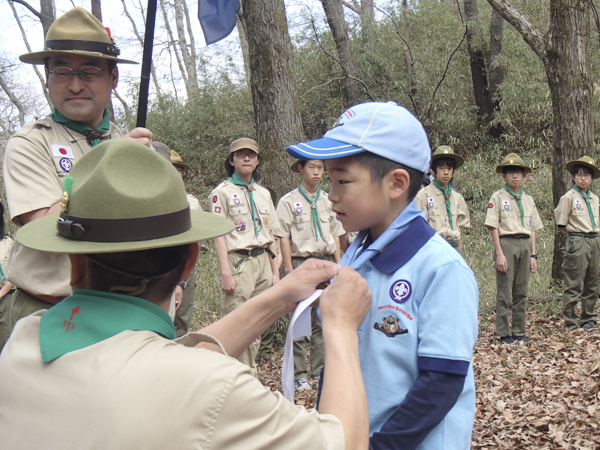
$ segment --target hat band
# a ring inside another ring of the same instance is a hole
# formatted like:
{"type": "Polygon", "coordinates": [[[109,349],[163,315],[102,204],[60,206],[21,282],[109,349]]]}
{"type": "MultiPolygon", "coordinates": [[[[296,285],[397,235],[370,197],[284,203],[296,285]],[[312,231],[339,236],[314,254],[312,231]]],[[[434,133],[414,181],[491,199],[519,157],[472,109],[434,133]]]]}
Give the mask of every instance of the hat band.
{"type": "Polygon", "coordinates": [[[155,216],[137,218],[109,219],[84,218],[63,214],[58,218],[57,223],[58,234],[67,239],[92,242],[130,242],[157,239],[173,236],[188,231],[191,227],[191,218],[189,205],[185,209],[172,213],[155,216]]]}
{"type": "Polygon", "coordinates": [[[83,51],[103,54],[108,56],[117,57],[120,53],[120,49],[115,45],[94,41],[72,40],[47,40],[45,43],[45,50],[66,51],[83,51]]]}

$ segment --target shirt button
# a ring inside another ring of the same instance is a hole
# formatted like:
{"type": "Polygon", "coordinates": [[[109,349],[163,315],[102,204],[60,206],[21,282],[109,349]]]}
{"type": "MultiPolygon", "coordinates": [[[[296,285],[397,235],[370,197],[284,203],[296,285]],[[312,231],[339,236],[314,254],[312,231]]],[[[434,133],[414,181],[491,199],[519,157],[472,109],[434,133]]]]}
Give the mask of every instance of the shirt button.
{"type": "Polygon", "coordinates": [[[371,267],[368,265],[364,267],[365,272],[369,272],[371,271],[371,267]]]}

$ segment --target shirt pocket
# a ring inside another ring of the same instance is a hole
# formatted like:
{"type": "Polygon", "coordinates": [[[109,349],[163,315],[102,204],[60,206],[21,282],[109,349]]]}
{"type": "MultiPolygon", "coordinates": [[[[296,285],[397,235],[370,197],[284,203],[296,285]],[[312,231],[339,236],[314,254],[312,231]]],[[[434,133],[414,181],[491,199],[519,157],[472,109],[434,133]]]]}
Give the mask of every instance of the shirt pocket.
{"type": "Polygon", "coordinates": [[[261,221],[265,228],[269,228],[271,225],[271,218],[270,209],[268,206],[258,205],[255,204],[256,208],[258,211],[260,218],[261,221]]]}
{"type": "Polygon", "coordinates": [[[319,218],[322,223],[329,223],[331,220],[331,216],[329,212],[320,212],[319,214],[319,218]]]}
{"type": "Polygon", "coordinates": [[[310,222],[310,218],[308,214],[303,214],[301,215],[296,215],[293,220],[294,224],[299,228],[303,228],[304,227],[306,223],[310,222]]]}
{"type": "Polygon", "coordinates": [[[575,208],[572,208],[571,214],[574,216],[582,217],[588,215],[587,206],[586,206],[584,211],[583,207],[579,209],[575,208]]]}
{"type": "Polygon", "coordinates": [[[249,213],[249,211],[248,207],[245,203],[241,204],[236,204],[234,200],[230,198],[229,203],[229,214],[234,216],[245,215],[249,213]]]}

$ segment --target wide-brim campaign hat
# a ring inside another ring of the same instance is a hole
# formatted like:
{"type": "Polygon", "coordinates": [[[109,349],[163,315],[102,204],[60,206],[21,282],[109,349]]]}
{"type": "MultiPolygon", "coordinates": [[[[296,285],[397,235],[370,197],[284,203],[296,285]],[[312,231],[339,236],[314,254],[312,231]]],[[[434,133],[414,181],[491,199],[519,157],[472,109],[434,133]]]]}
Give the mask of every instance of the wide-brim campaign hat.
{"type": "Polygon", "coordinates": [[[456,168],[461,167],[464,163],[464,159],[459,155],[455,154],[451,147],[446,145],[442,145],[437,148],[431,158],[431,164],[437,159],[444,158],[449,158],[454,160],[456,164],[456,168]]]}
{"type": "MultiPolygon", "coordinates": [[[[184,184],[181,177],[172,165],[156,152],[130,139],[113,139],[97,146],[77,161],[70,173],[72,181],[71,193],[63,193],[61,213],[43,217],[30,222],[19,229],[15,240],[26,247],[45,252],[57,253],[86,254],[134,251],[188,244],[225,235],[233,230],[234,223],[218,215],[190,209],[184,184]]],[[[68,192],[67,181],[66,177],[62,182],[68,192]]]]}
{"type": "Polygon", "coordinates": [[[565,166],[567,171],[572,172],[574,166],[578,165],[587,167],[592,170],[592,178],[595,179],[600,178],[600,169],[595,165],[595,161],[589,156],[584,156],[577,160],[569,161],[565,166]]]}
{"type": "Polygon", "coordinates": [[[501,164],[496,167],[496,173],[502,174],[505,167],[513,167],[523,169],[525,174],[531,173],[531,168],[525,165],[524,160],[515,153],[509,153],[504,159],[501,164]]]}
{"type": "Polygon", "coordinates": [[[181,157],[175,150],[171,150],[170,153],[170,162],[176,167],[180,167],[185,171],[187,171],[191,169],[191,168],[188,164],[184,163],[181,157]]]}
{"type": "Polygon", "coordinates": [[[240,138],[230,143],[230,154],[240,150],[247,149],[251,150],[258,154],[259,154],[259,149],[258,145],[254,139],[248,138],[240,138]]]}
{"type": "Polygon", "coordinates": [[[108,29],[95,17],[83,8],[75,7],[56,19],[50,27],[46,36],[43,50],[20,55],[19,59],[23,62],[31,64],[44,64],[44,59],[53,56],[81,56],[108,59],[119,63],[134,64],[139,64],[134,61],[118,58],[120,50],[115,44],[108,29]]]}
{"type": "Polygon", "coordinates": [[[326,132],[323,138],[290,146],[286,149],[292,157],[305,160],[315,159],[322,160],[347,157],[366,151],[425,173],[429,170],[431,151],[425,130],[419,121],[405,108],[391,101],[386,103],[376,102],[365,103],[353,106],[344,112],[337,120],[332,128],[326,132]]]}
{"type": "Polygon", "coordinates": [[[298,159],[299,160],[295,160],[295,162],[290,165],[290,170],[295,173],[300,173],[300,171],[298,167],[300,164],[302,160],[298,159]]]}

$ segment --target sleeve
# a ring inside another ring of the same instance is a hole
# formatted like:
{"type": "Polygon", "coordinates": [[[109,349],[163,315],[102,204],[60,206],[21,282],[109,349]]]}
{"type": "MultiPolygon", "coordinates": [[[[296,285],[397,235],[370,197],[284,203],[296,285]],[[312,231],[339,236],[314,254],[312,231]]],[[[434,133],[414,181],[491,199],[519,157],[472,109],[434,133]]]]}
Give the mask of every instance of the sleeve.
{"type": "Polygon", "coordinates": [[[428,371],[424,371],[420,374],[402,402],[383,425],[379,432],[375,432],[370,439],[370,450],[395,449],[400,448],[404,450],[416,449],[435,427],[441,422],[457,401],[464,386],[465,376],[448,374],[428,371]]]}
{"type": "Polygon", "coordinates": [[[291,225],[293,221],[293,216],[288,205],[286,200],[288,196],[284,196],[279,202],[276,211],[276,216],[278,220],[278,225],[277,229],[273,230],[274,234],[275,235],[281,238],[290,238],[291,234],[291,225]]]}
{"type": "Polygon", "coordinates": [[[484,225],[491,228],[498,228],[499,220],[500,209],[499,200],[499,195],[493,195],[490,199],[486,208],[486,217],[484,225]]]}
{"type": "Polygon", "coordinates": [[[554,211],[556,224],[563,227],[567,225],[569,218],[570,212],[571,210],[570,199],[567,195],[563,195],[559,201],[559,203],[554,211]]]}
{"type": "Polygon", "coordinates": [[[12,221],[22,214],[44,208],[49,208],[60,200],[62,193],[62,184],[58,176],[51,156],[47,148],[43,148],[44,143],[28,138],[33,133],[29,131],[28,136],[18,135],[14,136],[9,140],[6,148],[3,171],[4,182],[6,191],[7,202],[12,221]]]}
{"type": "Polygon", "coordinates": [[[425,188],[422,188],[417,194],[415,198],[415,202],[417,206],[417,208],[427,213],[427,194],[425,188]]]}
{"type": "Polygon", "coordinates": [[[336,218],[336,214],[335,214],[332,209],[330,212],[331,216],[330,225],[330,232],[332,236],[337,237],[344,235],[346,232],[343,227],[341,223],[336,218]]]}
{"type": "Polygon", "coordinates": [[[537,208],[532,198],[532,200],[533,206],[531,220],[532,220],[531,227],[532,231],[537,231],[543,228],[543,223],[540,216],[537,208]]]}
{"type": "Polygon", "coordinates": [[[274,393],[260,384],[258,380],[250,374],[249,369],[243,368],[235,374],[229,390],[224,397],[215,425],[211,448],[243,449],[254,448],[293,448],[320,449],[344,449],[344,434],[341,422],[334,415],[320,414],[314,409],[307,410],[288,401],[279,393],[274,393]]]}
{"type": "Polygon", "coordinates": [[[470,218],[470,214],[466,203],[463,196],[457,192],[455,194],[459,194],[458,201],[458,212],[457,223],[458,227],[463,228],[470,228],[471,226],[470,218]]]}
{"type": "Polygon", "coordinates": [[[210,208],[210,212],[216,214],[220,215],[223,217],[228,218],[228,201],[225,195],[219,187],[216,187],[211,193],[209,197],[210,208]]]}

